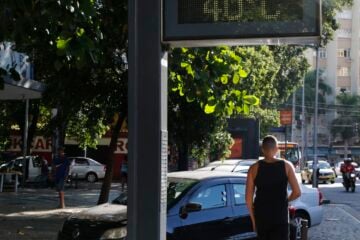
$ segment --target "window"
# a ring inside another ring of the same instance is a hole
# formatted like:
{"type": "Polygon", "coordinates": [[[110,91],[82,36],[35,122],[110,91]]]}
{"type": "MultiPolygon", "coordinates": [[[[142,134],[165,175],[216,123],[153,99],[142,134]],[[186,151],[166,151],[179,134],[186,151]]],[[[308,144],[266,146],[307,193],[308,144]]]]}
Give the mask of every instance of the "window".
{"type": "Polygon", "coordinates": [[[181,196],[188,192],[198,181],[186,179],[170,178],[168,179],[167,194],[167,203],[168,207],[170,207],[177,203],[181,198],[181,196]]]}
{"type": "Polygon", "coordinates": [[[245,184],[233,184],[233,188],[234,194],[235,203],[236,205],[245,204],[245,184]]]}
{"type": "Polygon", "coordinates": [[[319,57],[322,59],[326,59],[327,57],[327,53],[325,48],[320,48],[319,51],[319,57]]]}
{"type": "Polygon", "coordinates": [[[339,57],[350,58],[350,49],[338,49],[337,52],[337,56],[339,57]]]}
{"type": "Polygon", "coordinates": [[[349,68],[347,67],[342,67],[338,68],[337,76],[340,76],[345,77],[349,76],[349,68]]]}
{"type": "Polygon", "coordinates": [[[202,190],[198,192],[193,196],[191,197],[190,202],[192,203],[196,203],[201,204],[203,210],[206,209],[216,208],[221,207],[225,207],[226,205],[227,198],[225,185],[217,185],[202,190]]]}
{"type": "Polygon", "coordinates": [[[78,158],[79,159],[75,159],[75,164],[78,165],[89,165],[88,161],[86,159],[82,159],[78,158]]]}

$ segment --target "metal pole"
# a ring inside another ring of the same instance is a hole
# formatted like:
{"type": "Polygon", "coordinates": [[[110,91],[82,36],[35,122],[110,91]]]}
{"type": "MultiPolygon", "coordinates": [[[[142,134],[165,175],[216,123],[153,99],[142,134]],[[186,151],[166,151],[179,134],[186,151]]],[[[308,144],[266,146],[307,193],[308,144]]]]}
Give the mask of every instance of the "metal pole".
{"type": "Polygon", "coordinates": [[[24,129],[23,146],[23,168],[22,175],[23,173],[22,180],[22,184],[23,188],[25,186],[26,176],[26,172],[27,164],[26,157],[27,153],[28,131],[29,126],[28,125],[29,105],[29,99],[25,99],[26,104],[25,105],[25,116],[24,129]]]}
{"type": "Polygon", "coordinates": [[[305,126],[306,122],[305,109],[305,76],[303,80],[302,93],[302,107],[301,124],[301,131],[302,147],[301,151],[302,155],[300,165],[300,169],[302,169],[305,163],[305,141],[305,126]]]}
{"type": "Polygon", "coordinates": [[[291,137],[291,141],[294,142],[295,142],[295,140],[296,134],[295,136],[296,130],[296,120],[295,116],[296,112],[295,110],[296,110],[295,104],[296,106],[296,92],[293,93],[292,106],[292,124],[291,137]]]}
{"type": "Polygon", "coordinates": [[[287,157],[287,141],[288,135],[287,137],[288,133],[288,125],[285,125],[285,146],[284,159],[288,158],[287,157]]]}
{"type": "Polygon", "coordinates": [[[313,137],[314,157],[313,164],[313,188],[317,188],[318,187],[317,170],[318,161],[317,156],[317,140],[318,130],[317,126],[318,118],[318,102],[319,82],[319,58],[320,60],[319,53],[319,47],[316,47],[316,79],[315,98],[315,104],[314,117],[313,132],[314,136],[313,137]]]}
{"type": "Polygon", "coordinates": [[[167,133],[167,53],[162,51],[161,40],[161,0],[134,0],[129,2],[128,20],[129,24],[129,87],[128,91],[129,97],[129,136],[129,154],[128,211],[128,239],[135,240],[166,240],[166,214],[167,182],[167,150],[168,146],[167,133]]]}

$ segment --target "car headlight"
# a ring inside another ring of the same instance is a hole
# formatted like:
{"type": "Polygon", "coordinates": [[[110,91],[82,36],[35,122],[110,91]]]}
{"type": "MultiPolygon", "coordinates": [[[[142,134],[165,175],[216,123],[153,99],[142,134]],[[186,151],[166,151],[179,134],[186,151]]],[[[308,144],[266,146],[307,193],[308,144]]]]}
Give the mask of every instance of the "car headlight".
{"type": "Polygon", "coordinates": [[[114,240],[112,239],[121,240],[125,240],[127,235],[127,228],[125,227],[121,227],[119,228],[115,228],[107,230],[101,237],[100,240],[114,240]]]}

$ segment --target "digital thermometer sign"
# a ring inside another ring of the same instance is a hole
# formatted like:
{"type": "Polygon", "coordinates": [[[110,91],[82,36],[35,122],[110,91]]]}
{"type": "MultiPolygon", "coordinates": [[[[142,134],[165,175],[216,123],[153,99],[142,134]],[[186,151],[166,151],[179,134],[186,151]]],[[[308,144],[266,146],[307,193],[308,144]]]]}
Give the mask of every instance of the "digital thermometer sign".
{"type": "Polygon", "coordinates": [[[320,40],[321,10],[321,4],[320,0],[164,0],[163,9],[163,41],[173,45],[190,46],[212,45],[227,44],[231,45],[242,44],[275,44],[279,43],[296,44],[318,44],[320,40]]]}

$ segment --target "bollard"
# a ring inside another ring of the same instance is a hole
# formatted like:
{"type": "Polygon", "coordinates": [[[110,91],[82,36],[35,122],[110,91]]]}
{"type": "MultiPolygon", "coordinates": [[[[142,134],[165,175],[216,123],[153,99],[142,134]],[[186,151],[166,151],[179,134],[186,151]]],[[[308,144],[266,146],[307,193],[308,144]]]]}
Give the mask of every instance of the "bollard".
{"type": "Polygon", "coordinates": [[[306,219],[301,219],[301,240],[307,240],[308,238],[308,220],[306,219]]]}

